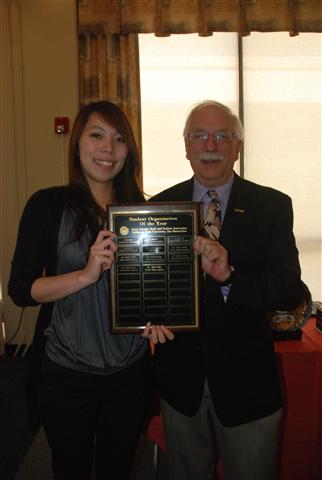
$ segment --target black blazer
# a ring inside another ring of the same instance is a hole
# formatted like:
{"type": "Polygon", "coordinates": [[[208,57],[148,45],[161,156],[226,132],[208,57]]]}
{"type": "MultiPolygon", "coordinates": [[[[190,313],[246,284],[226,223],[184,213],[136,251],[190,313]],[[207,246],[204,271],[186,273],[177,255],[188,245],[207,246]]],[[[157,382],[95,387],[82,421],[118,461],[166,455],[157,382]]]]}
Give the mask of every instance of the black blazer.
{"type": "MultiPolygon", "coordinates": [[[[201,332],[187,332],[177,333],[174,341],[157,346],[155,354],[155,374],[160,395],[177,410],[187,415],[194,415],[199,407],[206,375],[218,418],[226,426],[234,426],[267,416],[281,407],[282,399],[279,375],[270,325],[267,319],[267,310],[287,310],[301,304],[303,294],[298,254],[293,233],[293,215],[291,198],[279,191],[244,180],[235,174],[231,193],[218,241],[229,251],[229,262],[235,269],[233,282],[226,303],[217,282],[207,275],[205,281],[201,332]]],[[[150,201],[183,201],[192,199],[193,178],[166,190],[153,197],[150,201]]]]}

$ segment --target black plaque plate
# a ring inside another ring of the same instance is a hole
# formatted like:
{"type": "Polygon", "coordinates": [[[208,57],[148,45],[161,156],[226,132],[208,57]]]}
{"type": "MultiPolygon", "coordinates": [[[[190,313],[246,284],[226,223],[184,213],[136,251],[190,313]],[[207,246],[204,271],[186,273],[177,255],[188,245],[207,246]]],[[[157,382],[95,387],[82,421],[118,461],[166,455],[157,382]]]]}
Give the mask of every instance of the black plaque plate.
{"type": "Polygon", "coordinates": [[[200,317],[199,306],[199,260],[193,249],[193,239],[199,233],[200,212],[200,204],[196,202],[178,202],[176,203],[150,203],[120,206],[110,206],[108,210],[109,227],[116,235],[117,253],[115,262],[111,270],[111,286],[110,291],[112,327],[112,333],[141,332],[147,323],[167,325],[172,331],[185,330],[198,330],[200,317]]]}

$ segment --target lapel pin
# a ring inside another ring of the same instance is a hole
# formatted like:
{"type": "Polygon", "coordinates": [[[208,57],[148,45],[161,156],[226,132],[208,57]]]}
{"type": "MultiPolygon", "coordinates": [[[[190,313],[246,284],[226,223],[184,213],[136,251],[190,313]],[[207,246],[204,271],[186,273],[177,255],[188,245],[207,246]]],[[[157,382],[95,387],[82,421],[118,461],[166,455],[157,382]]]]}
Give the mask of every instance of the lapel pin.
{"type": "Polygon", "coordinates": [[[233,210],[237,213],[245,213],[245,210],[244,209],[236,208],[233,210]]]}

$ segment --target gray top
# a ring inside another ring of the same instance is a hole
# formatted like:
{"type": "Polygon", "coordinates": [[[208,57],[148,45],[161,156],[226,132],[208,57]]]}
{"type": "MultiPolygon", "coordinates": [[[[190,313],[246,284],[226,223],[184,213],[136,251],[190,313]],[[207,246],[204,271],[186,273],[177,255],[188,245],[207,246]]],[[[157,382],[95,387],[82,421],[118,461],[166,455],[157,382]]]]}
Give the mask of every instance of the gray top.
{"type": "MultiPolygon", "coordinates": [[[[143,355],[147,347],[147,341],[138,334],[110,334],[109,305],[109,289],[108,272],[104,272],[97,282],[75,293],[55,302],[51,322],[45,333],[48,337],[46,345],[46,352],[50,359],[63,366],[77,370],[92,373],[106,374],[113,373],[133,363],[143,355]]],[[[64,209],[58,237],[57,266],[57,275],[85,268],[87,261],[90,239],[89,231],[87,229],[77,242],[68,243],[72,230],[74,219],[69,210],[64,209]]]]}

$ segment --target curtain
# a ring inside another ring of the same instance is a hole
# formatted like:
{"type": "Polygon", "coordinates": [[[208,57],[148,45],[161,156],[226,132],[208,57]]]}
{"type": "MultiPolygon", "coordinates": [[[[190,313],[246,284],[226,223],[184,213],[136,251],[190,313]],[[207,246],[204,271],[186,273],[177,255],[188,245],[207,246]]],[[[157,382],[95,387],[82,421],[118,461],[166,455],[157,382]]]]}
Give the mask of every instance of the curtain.
{"type": "Polygon", "coordinates": [[[132,127],[139,149],[141,151],[141,132],[140,123],[141,113],[140,90],[138,55],[138,40],[137,35],[128,35],[110,34],[103,31],[97,31],[89,25],[81,27],[79,35],[80,85],[80,105],[82,106],[88,103],[104,99],[116,103],[126,114],[132,127]]]}
{"type": "Polygon", "coordinates": [[[78,0],[79,55],[80,61],[80,105],[101,99],[108,99],[118,104],[127,115],[132,126],[139,149],[142,153],[141,136],[141,118],[138,33],[154,33],[158,36],[167,36],[173,34],[197,33],[201,36],[212,35],[212,32],[238,32],[242,35],[249,35],[251,31],[288,31],[290,35],[296,35],[300,32],[322,32],[322,0],[201,0],[78,0]]]}
{"type": "Polygon", "coordinates": [[[266,32],[279,31],[288,31],[292,36],[302,32],[322,32],[322,0],[179,0],[79,0],[79,18],[80,24],[104,24],[107,31],[111,33],[125,34],[132,33],[154,33],[158,35],[168,35],[174,33],[198,33],[202,35],[211,35],[213,31],[230,32],[238,32],[243,35],[247,35],[252,31],[266,32]]]}

